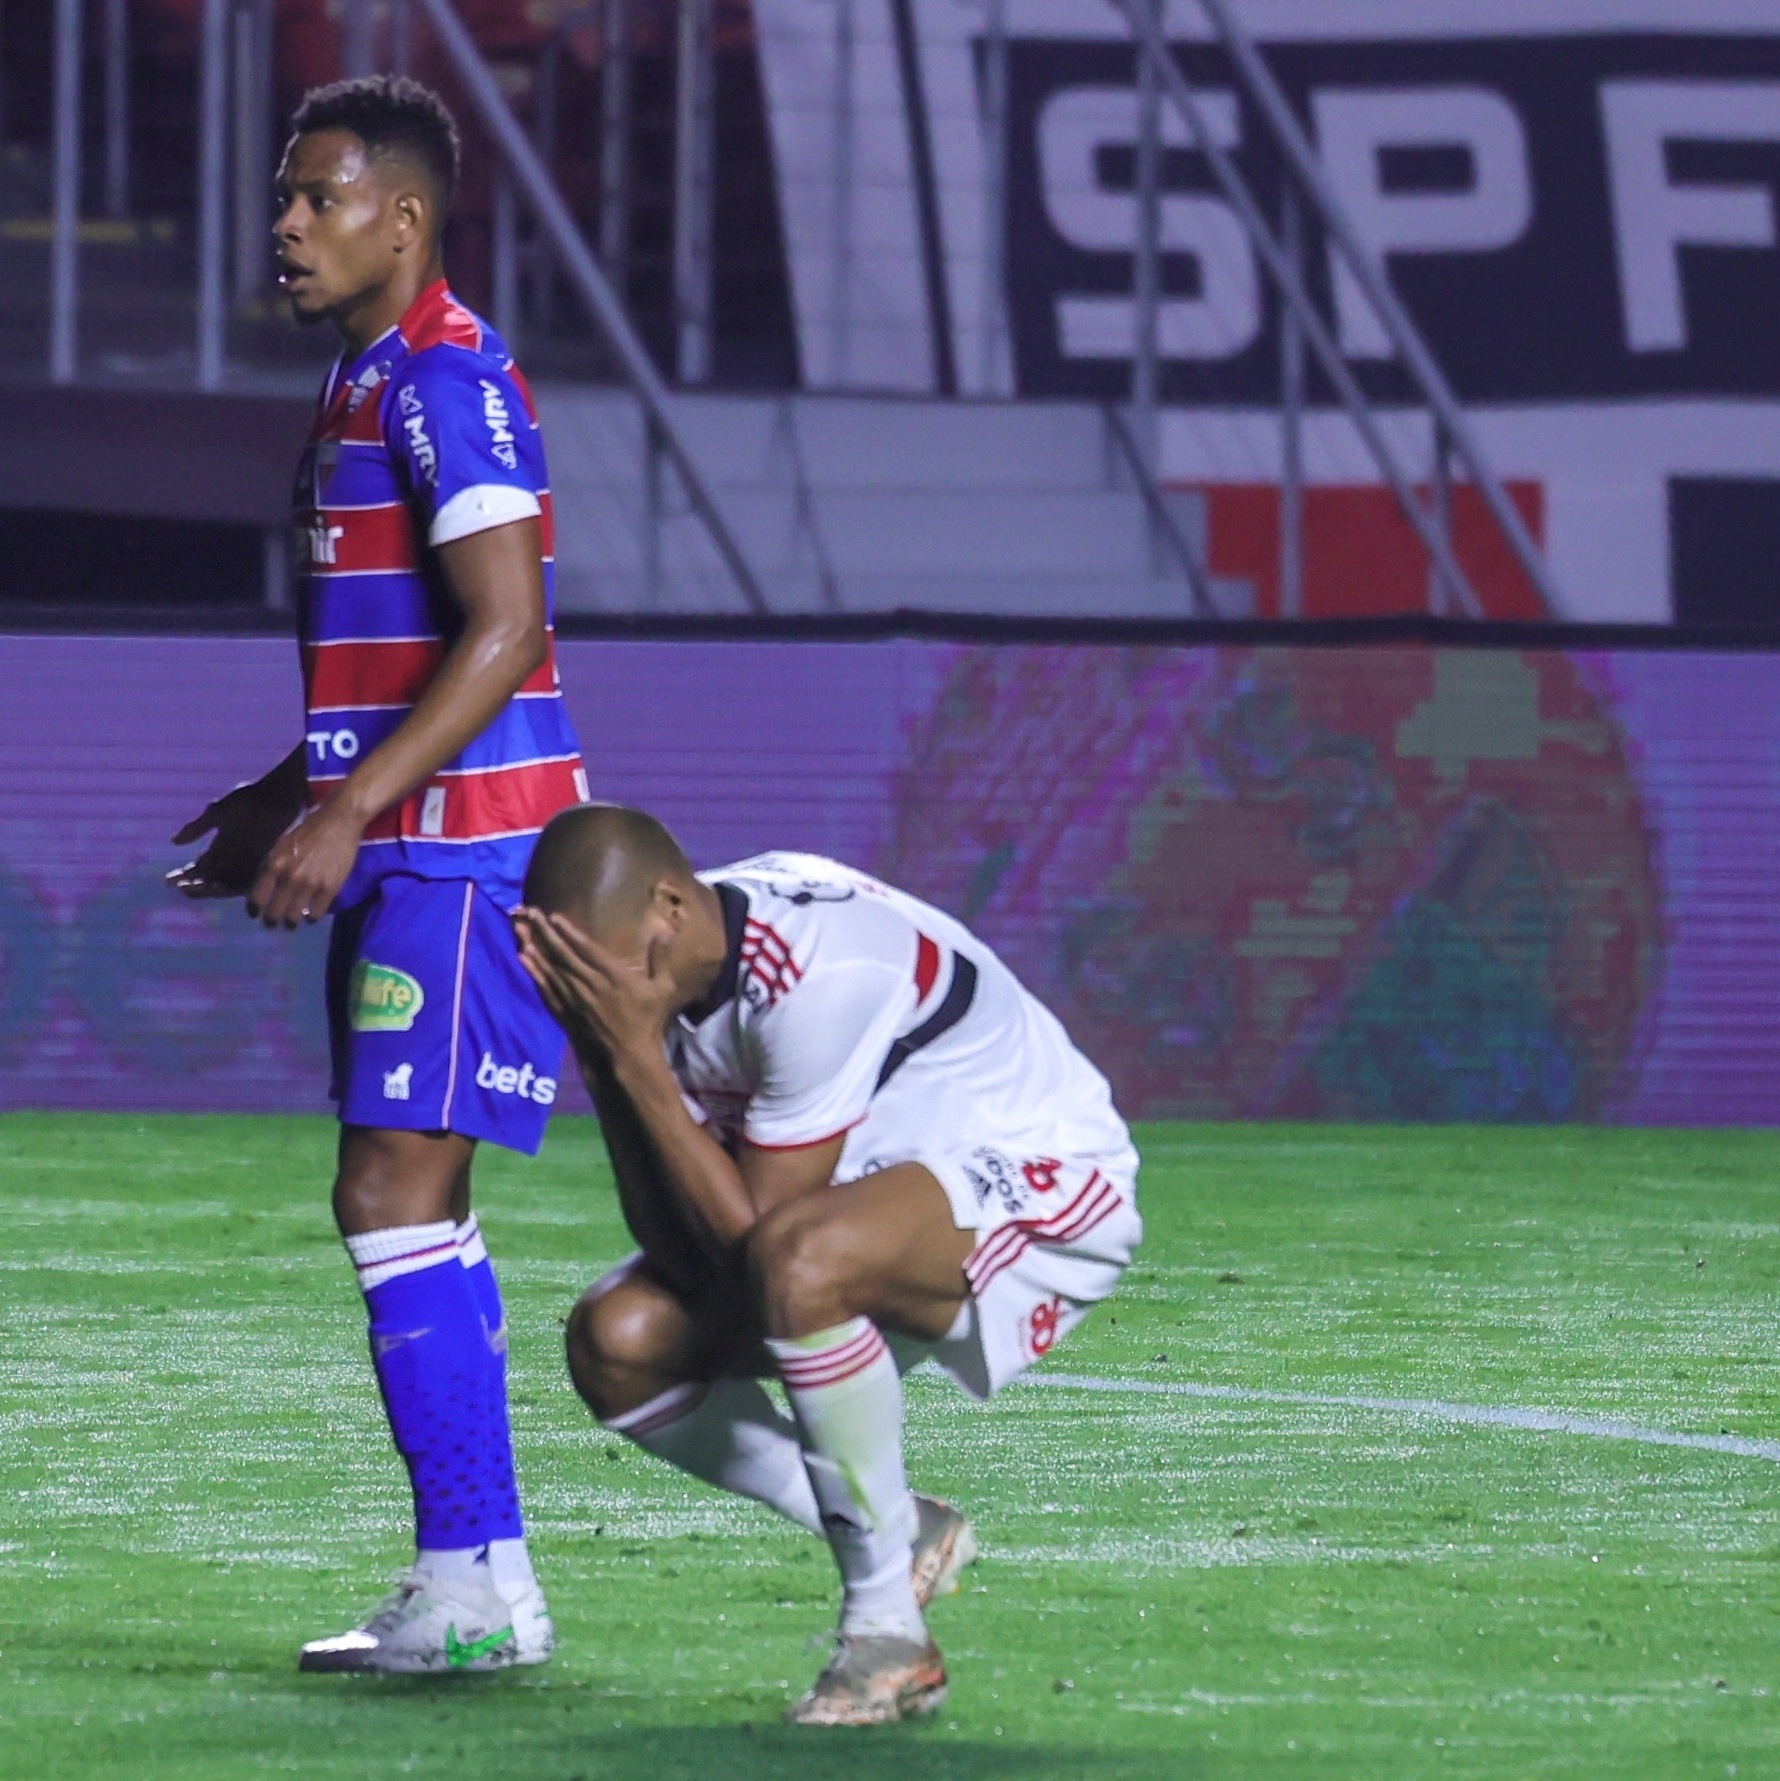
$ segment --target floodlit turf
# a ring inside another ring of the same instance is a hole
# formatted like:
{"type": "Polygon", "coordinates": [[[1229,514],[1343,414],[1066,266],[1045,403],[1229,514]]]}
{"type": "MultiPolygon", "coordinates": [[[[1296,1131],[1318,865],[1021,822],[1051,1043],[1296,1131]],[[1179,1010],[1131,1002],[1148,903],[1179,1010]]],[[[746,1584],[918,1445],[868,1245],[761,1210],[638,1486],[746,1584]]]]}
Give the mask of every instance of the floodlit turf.
{"type": "MultiPolygon", "coordinates": [[[[781,1727],[782,1704],[816,1669],[835,1586],[815,1542],[680,1479],[591,1426],[564,1381],[557,1325],[574,1292],[624,1247],[594,1132],[563,1120],[537,1165],[490,1155],[479,1200],[513,1324],[518,1445],[537,1552],[564,1645],[548,1669],[452,1683],[298,1676],[294,1647],[366,1609],[404,1558],[405,1487],[379,1421],[355,1291],[324,1211],[331,1129],[322,1121],[12,1117],[0,1118],[0,1307],[0,1775],[26,1777],[434,1776],[603,1781],[961,1781],[972,1778],[1780,1775],[1780,1464],[1766,1458],[1486,1427],[1354,1407],[1018,1387],[984,1410],[929,1377],[911,1381],[912,1471],[978,1516],[987,1557],[932,1621],[952,1667],[953,1699],[934,1724],[858,1735],[781,1727]]],[[[1150,1239],[1122,1294],[1054,1357],[1053,1369],[1122,1379],[1559,1409],[1674,1431],[1780,1438],[1780,1137],[1752,1134],[1153,1127],[1142,1132],[1150,1239]]]]}

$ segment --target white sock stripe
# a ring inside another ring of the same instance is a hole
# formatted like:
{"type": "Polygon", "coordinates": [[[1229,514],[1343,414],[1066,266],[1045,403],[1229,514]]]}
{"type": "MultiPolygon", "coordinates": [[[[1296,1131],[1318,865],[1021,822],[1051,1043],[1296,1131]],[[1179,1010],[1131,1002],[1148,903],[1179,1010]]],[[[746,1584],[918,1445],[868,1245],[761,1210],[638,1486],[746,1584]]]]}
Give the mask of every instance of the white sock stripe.
{"type": "Polygon", "coordinates": [[[766,1338],[765,1346],[780,1360],[795,1363],[802,1359],[823,1359],[876,1334],[876,1326],[866,1316],[855,1316],[840,1324],[797,1338],[766,1338]]]}
{"type": "Polygon", "coordinates": [[[355,1265],[364,1266],[405,1256],[445,1244],[455,1246],[458,1228],[454,1221],[446,1220],[432,1223],[386,1228],[346,1237],[343,1241],[355,1265]]]}
{"type": "Polygon", "coordinates": [[[710,1388],[706,1382],[693,1382],[674,1387],[628,1412],[600,1421],[606,1429],[635,1440],[669,1426],[692,1412],[703,1400],[710,1388]]]}
{"type": "Polygon", "coordinates": [[[446,1263],[459,1264],[457,1247],[453,1243],[411,1256],[357,1268],[357,1279],[362,1291],[368,1291],[390,1280],[421,1272],[446,1263]]]}
{"type": "Polygon", "coordinates": [[[367,1291],[389,1280],[458,1259],[457,1228],[452,1220],[426,1224],[389,1228],[347,1237],[344,1244],[355,1266],[361,1290],[367,1291]]]}
{"type": "Polygon", "coordinates": [[[781,1374],[790,1381],[808,1374],[827,1372],[870,1353],[882,1340],[874,1326],[860,1319],[860,1327],[854,1328],[845,1337],[815,1350],[802,1343],[772,1339],[767,1345],[778,1361],[781,1374]]]}

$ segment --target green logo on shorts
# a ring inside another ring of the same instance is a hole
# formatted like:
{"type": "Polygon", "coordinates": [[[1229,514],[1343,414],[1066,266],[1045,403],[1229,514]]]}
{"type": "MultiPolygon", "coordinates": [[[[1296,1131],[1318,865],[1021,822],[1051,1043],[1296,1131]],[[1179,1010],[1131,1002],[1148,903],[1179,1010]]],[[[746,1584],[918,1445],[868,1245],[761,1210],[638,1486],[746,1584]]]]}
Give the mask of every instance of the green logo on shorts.
{"type": "Polygon", "coordinates": [[[353,968],[349,989],[350,1024],[353,1030],[363,1032],[403,1032],[411,1030],[424,1003],[424,992],[415,977],[395,968],[361,959],[353,968]]]}

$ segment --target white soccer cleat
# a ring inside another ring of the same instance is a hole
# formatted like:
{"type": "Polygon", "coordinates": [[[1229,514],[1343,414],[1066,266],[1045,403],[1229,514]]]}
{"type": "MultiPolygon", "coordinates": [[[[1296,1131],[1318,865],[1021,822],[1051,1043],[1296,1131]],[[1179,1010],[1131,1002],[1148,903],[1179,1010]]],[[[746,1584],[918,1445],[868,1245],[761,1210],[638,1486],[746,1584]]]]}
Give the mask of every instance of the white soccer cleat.
{"type": "Polygon", "coordinates": [[[973,1527],[966,1517],[950,1503],[916,1493],[917,1529],[912,1545],[912,1581],[918,1605],[925,1610],[934,1599],[953,1593],[959,1588],[958,1574],[977,1559],[980,1550],[973,1527]]]}
{"type": "Polygon", "coordinates": [[[936,1711],[946,1698],[947,1678],[941,1654],[930,1639],[841,1634],[836,1650],[810,1690],[787,1709],[786,1717],[793,1724],[856,1726],[882,1724],[926,1715],[936,1711]]]}
{"type": "Polygon", "coordinates": [[[553,1624],[541,1587],[534,1582],[521,1592],[506,1598],[516,1643],[516,1654],[512,1662],[519,1665],[537,1665],[547,1662],[555,1649],[556,1641],[553,1624]]]}
{"type": "MultiPolygon", "coordinates": [[[[298,1665],[303,1671],[452,1674],[497,1671],[521,1661],[513,1613],[493,1585],[443,1584],[428,1576],[410,1572],[366,1623],[345,1633],[305,1644],[298,1665]]],[[[550,1624],[538,1591],[538,1615],[547,1634],[550,1624]]],[[[541,1662],[548,1653],[548,1645],[541,1656],[523,1661],[541,1662]]]]}

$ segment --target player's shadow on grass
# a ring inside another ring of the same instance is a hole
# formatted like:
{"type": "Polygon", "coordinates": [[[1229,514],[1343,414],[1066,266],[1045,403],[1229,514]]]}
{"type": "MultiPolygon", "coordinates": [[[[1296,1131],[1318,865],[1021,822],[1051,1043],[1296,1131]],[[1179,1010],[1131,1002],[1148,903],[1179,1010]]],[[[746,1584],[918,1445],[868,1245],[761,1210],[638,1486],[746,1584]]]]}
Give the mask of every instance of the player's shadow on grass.
{"type": "Polygon", "coordinates": [[[1042,1781],[1046,1776],[1071,1781],[1151,1781],[1188,1774],[1150,1752],[1119,1755],[1021,1739],[992,1737],[950,1742],[935,1728],[918,1724],[856,1730],[752,1725],[724,1727],[656,1727],[614,1731],[575,1740],[564,1781],[771,1781],[1042,1781]]]}

